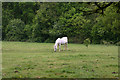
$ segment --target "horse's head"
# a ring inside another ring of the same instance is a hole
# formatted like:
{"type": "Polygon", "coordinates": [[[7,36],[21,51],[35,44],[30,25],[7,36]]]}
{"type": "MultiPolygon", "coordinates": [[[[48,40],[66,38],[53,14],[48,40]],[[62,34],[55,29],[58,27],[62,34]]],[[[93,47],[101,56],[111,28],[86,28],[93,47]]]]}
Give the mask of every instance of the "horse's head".
{"type": "Polygon", "coordinates": [[[56,53],[57,47],[57,45],[54,45],[54,50],[56,53]]]}

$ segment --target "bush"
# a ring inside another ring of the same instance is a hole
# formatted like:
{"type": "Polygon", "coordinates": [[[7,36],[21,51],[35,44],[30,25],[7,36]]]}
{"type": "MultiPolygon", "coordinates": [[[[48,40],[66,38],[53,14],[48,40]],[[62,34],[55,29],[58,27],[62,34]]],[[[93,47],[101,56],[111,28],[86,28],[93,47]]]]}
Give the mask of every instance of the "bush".
{"type": "Polygon", "coordinates": [[[32,41],[34,42],[38,42],[42,43],[43,42],[42,38],[43,39],[42,37],[36,37],[38,38],[33,38],[32,41]]]}
{"type": "Polygon", "coordinates": [[[49,38],[44,41],[46,43],[52,43],[56,42],[52,39],[49,38]]]}
{"type": "Polygon", "coordinates": [[[102,44],[107,45],[114,44],[114,42],[112,41],[108,41],[102,40],[102,42],[101,40],[102,44]]]}
{"type": "Polygon", "coordinates": [[[120,46],[120,41],[115,44],[118,46],[120,46]]]}
{"type": "Polygon", "coordinates": [[[6,31],[5,29],[6,35],[6,40],[11,41],[22,41],[22,40],[24,36],[24,27],[25,25],[23,21],[19,19],[14,19],[12,20],[11,20],[7,26],[6,31]]]}
{"type": "Polygon", "coordinates": [[[85,44],[87,48],[89,43],[90,45],[90,39],[88,38],[84,40],[84,44],[85,44]]]}
{"type": "Polygon", "coordinates": [[[24,36],[26,40],[26,41],[31,41],[32,40],[32,32],[33,28],[32,27],[34,26],[29,25],[25,25],[24,31],[25,35],[24,36]],[[31,40],[30,40],[30,39],[31,39],[31,40]]]}
{"type": "Polygon", "coordinates": [[[104,45],[108,45],[110,43],[104,40],[102,42],[104,45]]]}

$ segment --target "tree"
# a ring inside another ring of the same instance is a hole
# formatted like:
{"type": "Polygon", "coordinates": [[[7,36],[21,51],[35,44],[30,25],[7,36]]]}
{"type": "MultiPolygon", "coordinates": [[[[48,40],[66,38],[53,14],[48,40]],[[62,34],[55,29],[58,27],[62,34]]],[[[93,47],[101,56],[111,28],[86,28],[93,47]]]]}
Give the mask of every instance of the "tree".
{"type": "Polygon", "coordinates": [[[116,43],[120,41],[120,26],[119,28],[120,22],[120,2],[115,3],[113,2],[87,2],[86,3],[82,2],[75,2],[77,3],[71,2],[56,3],[38,2],[31,3],[29,2],[19,2],[9,3],[5,2],[2,6],[3,13],[2,20],[3,20],[2,31],[3,40],[7,40],[24,41],[43,42],[53,42],[57,39],[56,38],[65,36],[69,37],[69,42],[82,43],[84,43],[84,41],[87,37],[88,38],[94,43],[99,43],[102,41],[110,42],[111,41],[114,43],[116,43]],[[22,28],[23,31],[18,35],[18,34],[15,30],[15,29],[20,30],[19,25],[14,28],[12,27],[20,22],[16,22],[19,21],[21,22],[19,23],[24,23],[24,25],[22,28]],[[22,36],[22,33],[23,34],[25,35],[22,36]],[[12,21],[13,23],[10,22],[12,21]]]}
{"type": "Polygon", "coordinates": [[[58,7],[55,7],[60,3],[40,3],[40,8],[37,12],[36,16],[35,17],[33,20],[33,29],[32,36],[34,41],[39,42],[43,42],[49,38],[50,37],[49,30],[50,29],[52,29],[52,25],[54,24],[54,21],[56,21],[58,17],[58,15],[57,11],[56,11],[58,7]]]}
{"type": "MultiPolygon", "coordinates": [[[[59,17],[58,21],[55,22],[53,26],[53,32],[52,30],[53,33],[58,35],[59,36],[67,36],[72,38],[73,41],[73,37],[75,42],[83,43],[84,38],[86,38],[86,36],[87,36],[89,32],[88,27],[90,26],[88,25],[90,22],[90,20],[85,18],[85,15],[84,17],[82,11],[81,13],[77,13],[77,12],[76,8],[72,7],[70,8],[72,9],[67,9],[69,10],[64,13],[64,14],[59,17]]],[[[70,42],[72,42],[71,40],[70,42]]]]}
{"type": "Polygon", "coordinates": [[[99,42],[102,40],[106,40],[107,42],[112,41],[114,41],[114,43],[118,42],[120,39],[119,34],[120,36],[120,31],[119,33],[120,29],[120,26],[119,28],[120,22],[120,15],[118,12],[117,14],[117,9],[119,8],[116,8],[112,5],[108,7],[104,13],[106,14],[104,15],[102,15],[96,18],[96,22],[98,22],[93,26],[91,34],[92,34],[93,38],[93,42],[101,43],[99,42]]]}

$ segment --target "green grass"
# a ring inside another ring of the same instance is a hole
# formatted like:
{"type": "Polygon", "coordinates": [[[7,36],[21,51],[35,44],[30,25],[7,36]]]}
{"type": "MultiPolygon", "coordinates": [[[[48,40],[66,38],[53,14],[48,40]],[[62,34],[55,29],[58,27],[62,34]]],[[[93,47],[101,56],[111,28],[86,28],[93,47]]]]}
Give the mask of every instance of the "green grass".
{"type": "Polygon", "coordinates": [[[112,46],[98,45],[89,45],[88,49],[85,45],[79,44],[68,44],[68,51],[63,51],[63,49],[60,53],[59,51],[55,52],[53,50],[53,43],[37,43],[19,42],[2,42],[2,62],[3,60],[2,68],[3,66],[2,73],[2,77],[5,78],[114,78],[118,77],[118,47],[116,46],[110,45],[112,46]]]}

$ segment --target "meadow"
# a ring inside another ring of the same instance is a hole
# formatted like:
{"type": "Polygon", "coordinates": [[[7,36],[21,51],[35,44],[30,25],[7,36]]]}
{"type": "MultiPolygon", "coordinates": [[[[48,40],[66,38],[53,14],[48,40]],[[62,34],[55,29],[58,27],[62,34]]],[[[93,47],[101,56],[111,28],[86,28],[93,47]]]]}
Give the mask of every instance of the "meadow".
{"type": "MultiPolygon", "coordinates": [[[[20,42],[7,42],[3,41],[2,44],[2,77],[5,78],[114,78],[118,77],[118,47],[114,45],[108,45],[110,46],[102,45],[89,45],[88,49],[85,45],[81,44],[75,44],[69,43],[68,46],[68,51],[61,50],[63,51],[59,52],[57,49],[57,53],[53,51],[53,47],[54,43],[38,43],[20,42]]],[[[63,45],[62,48],[63,49],[63,45]]]]}

